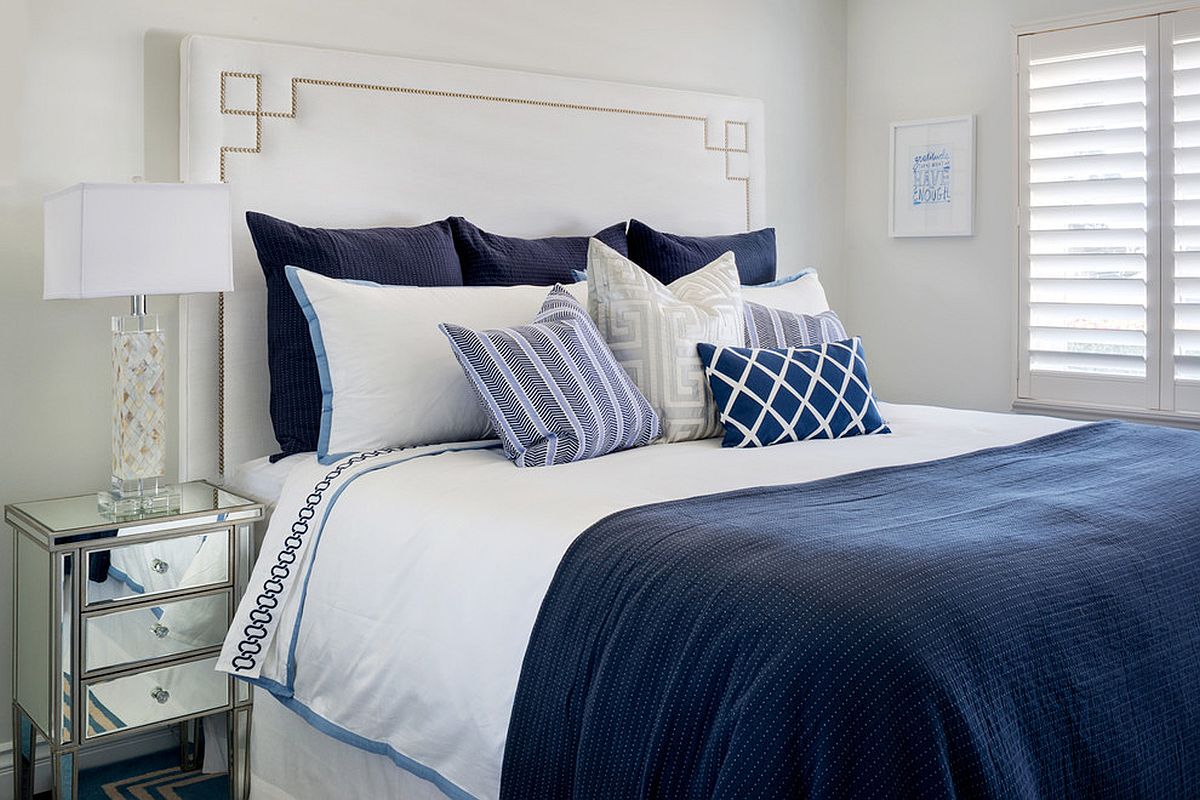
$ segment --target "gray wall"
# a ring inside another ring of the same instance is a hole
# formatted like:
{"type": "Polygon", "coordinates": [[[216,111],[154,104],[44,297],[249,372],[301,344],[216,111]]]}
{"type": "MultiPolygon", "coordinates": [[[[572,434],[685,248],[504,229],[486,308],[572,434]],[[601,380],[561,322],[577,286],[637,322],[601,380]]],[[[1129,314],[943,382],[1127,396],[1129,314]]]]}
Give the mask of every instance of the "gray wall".
{"type": "MultiPolygon", "coordinates": [[[[1016,260],[1015,27],[1057,18],[1087,16],[1113,7],[1109,2],[1093,0],[848,0],[847,61],[845,312],[849,327],[865,337],[873,385],[884,399],[1007,411],[1015,395],[1017,271],[1016,260]],[[977,114],[976,236],[962,239],[889,239],[887,231],[890,122],[958,115],[977,114]]],[[[1117,0],[1123,10],[1139,4],[1117,0]]]]}

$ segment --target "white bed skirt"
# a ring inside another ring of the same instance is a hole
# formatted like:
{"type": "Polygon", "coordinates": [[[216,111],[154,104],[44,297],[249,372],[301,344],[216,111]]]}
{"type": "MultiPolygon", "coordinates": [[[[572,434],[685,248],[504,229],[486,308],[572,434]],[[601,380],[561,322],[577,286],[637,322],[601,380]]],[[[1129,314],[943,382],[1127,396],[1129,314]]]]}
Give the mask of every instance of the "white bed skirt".
{"type": "Polygon", "coordinates": [[[327,798],[409,800],[446,800],[445,795],[430,783],[396,766],[390,759],[352,746],[325,734],[308,724],[265,691],[254,689],[254,707],[251,734],[251,800],[323,800],[327,798]]]}

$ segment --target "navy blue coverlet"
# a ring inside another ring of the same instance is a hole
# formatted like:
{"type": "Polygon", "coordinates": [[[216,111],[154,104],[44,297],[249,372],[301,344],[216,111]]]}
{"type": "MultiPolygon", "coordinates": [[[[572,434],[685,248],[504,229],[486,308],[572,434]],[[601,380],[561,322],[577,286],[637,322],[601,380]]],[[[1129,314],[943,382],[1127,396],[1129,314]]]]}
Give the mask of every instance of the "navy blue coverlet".
{"type": "Polygon", "coordinates": [[[501,798],[1007,798],[1182,798],[1200,796],[1200,434],[1110,422],[1077,428],[1022,444],[914,466],[886,468],[794,486],[761,488],[625,510],[601,521],[580,536],[563,558],[534,627],[518,687],[504,757],[501,798]]]}

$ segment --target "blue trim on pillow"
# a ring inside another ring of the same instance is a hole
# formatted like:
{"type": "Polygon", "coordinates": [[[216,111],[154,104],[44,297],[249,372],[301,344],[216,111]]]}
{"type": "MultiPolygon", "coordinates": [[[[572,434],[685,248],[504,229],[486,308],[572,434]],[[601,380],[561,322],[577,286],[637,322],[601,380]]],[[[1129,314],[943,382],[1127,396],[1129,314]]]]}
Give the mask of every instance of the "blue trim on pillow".
{"type": "Polygon", "coordinates": [[[331,464],[348,454],[329,455],[328,450],[333,408],[333,389],[328,364],[328,359],[322,337],[319,319],[298,275],[300,269],[290,265],[285,267],[286,278],[307,321],[315,355],[322,392],[322,404],[317,451],[318,462],[322,464],[331,464]]]}
{"type": "Polygon", "coordinates": [[[816,273],[813,268],[806,268],[797,273],[759,285],[751,288],[771,288],[786,285],[794,282],[808,275],[816,273]]]}
{"type": "Polygon", "coordinates": [[[586,270],[572,270],[572,274],[574,278],[576,283],[584,282],[587,281],[587,274],[586,270]]]}
{"type": "Polygon", "coordinates": [[[359,279],[333,279],[344,283],[373,288],[384,288],[386,285],[374,281],[359,279]]]}
{"type": "Polygon", "coordinates": [[[449,223],[444,220],[409,228],[392,227],[357,229],[307,228],[249,210],[244,217],[266,280],[268,365],[271,389],[270,410],[274,433],[281,449],[271,461],[296,452],[311,452],[316,449],[320,431],[321,389],[307,321],[287,281],[285,267],[291,265],[331,278],[367,279],[390,285],[439,286],[462,286],[461,268],[449,223]]]}

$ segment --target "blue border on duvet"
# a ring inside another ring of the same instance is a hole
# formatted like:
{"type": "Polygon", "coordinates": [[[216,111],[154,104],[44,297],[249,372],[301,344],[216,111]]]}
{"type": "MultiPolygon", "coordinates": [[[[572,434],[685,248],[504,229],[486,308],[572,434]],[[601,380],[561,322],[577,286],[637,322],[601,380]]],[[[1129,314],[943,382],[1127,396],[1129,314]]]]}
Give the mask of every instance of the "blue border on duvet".
{"type": "Polygon", "coordinates": [[[263,678],[250,678],[243,676],[233,676],[270,693],[283,706],[299,716],[312,727],[325,734],[344,743],[373,754],[386,756],[398,767],[433,784],[452,800],[479,800],[470,794],[435,770],[398,751],[389,744],[358,735],[328,720],[294,697],[289,689],[278,682],[263,678]]]}
{"type": "Polygon", "coordinates": [[[488,444],[454,447],[410,455],[380,464],[371,465],[348,477],[331,496],[322,516],[311,546],[312,550],[302,584],[299,606],[288,648],[286,684],[267,678],[252,678],[236,675],[232,676],[268,692],[287,708],[295,713],[319,731],[352,746],[374,754],[387,756],[395,765],[431,783],[453,800],[477,800],[476,798],[433,769],[400,752],[385,742],[373,740],[350,731],[323,717],[294,696],[294,684],[296,663],[295,652],[303,617],[310,577],[317,558],[319,545],[325,526],[334,507],[346,488],[359,478],[381,470],[427,457],[474,450],[493,450],[501,448],[499,441],[488,444]]]}
{"type": "Polygon", "coordinates": [[[311,552],[301,589],[300,599],[292,634],[289,644],[287,662],[287,686],[290,697],[294,689],[295,667],[295,651],[305,609],[309,582],[319,551],[319,547],[327,520],[341,495],[354,481],[371,473],[427,457],[474,450],[492,450],[501,448],[499,441],[489,445],[453,447],[412,455],[405,458],[367,467],[349,477],[331,496],[311,545],[311,552]]]}

